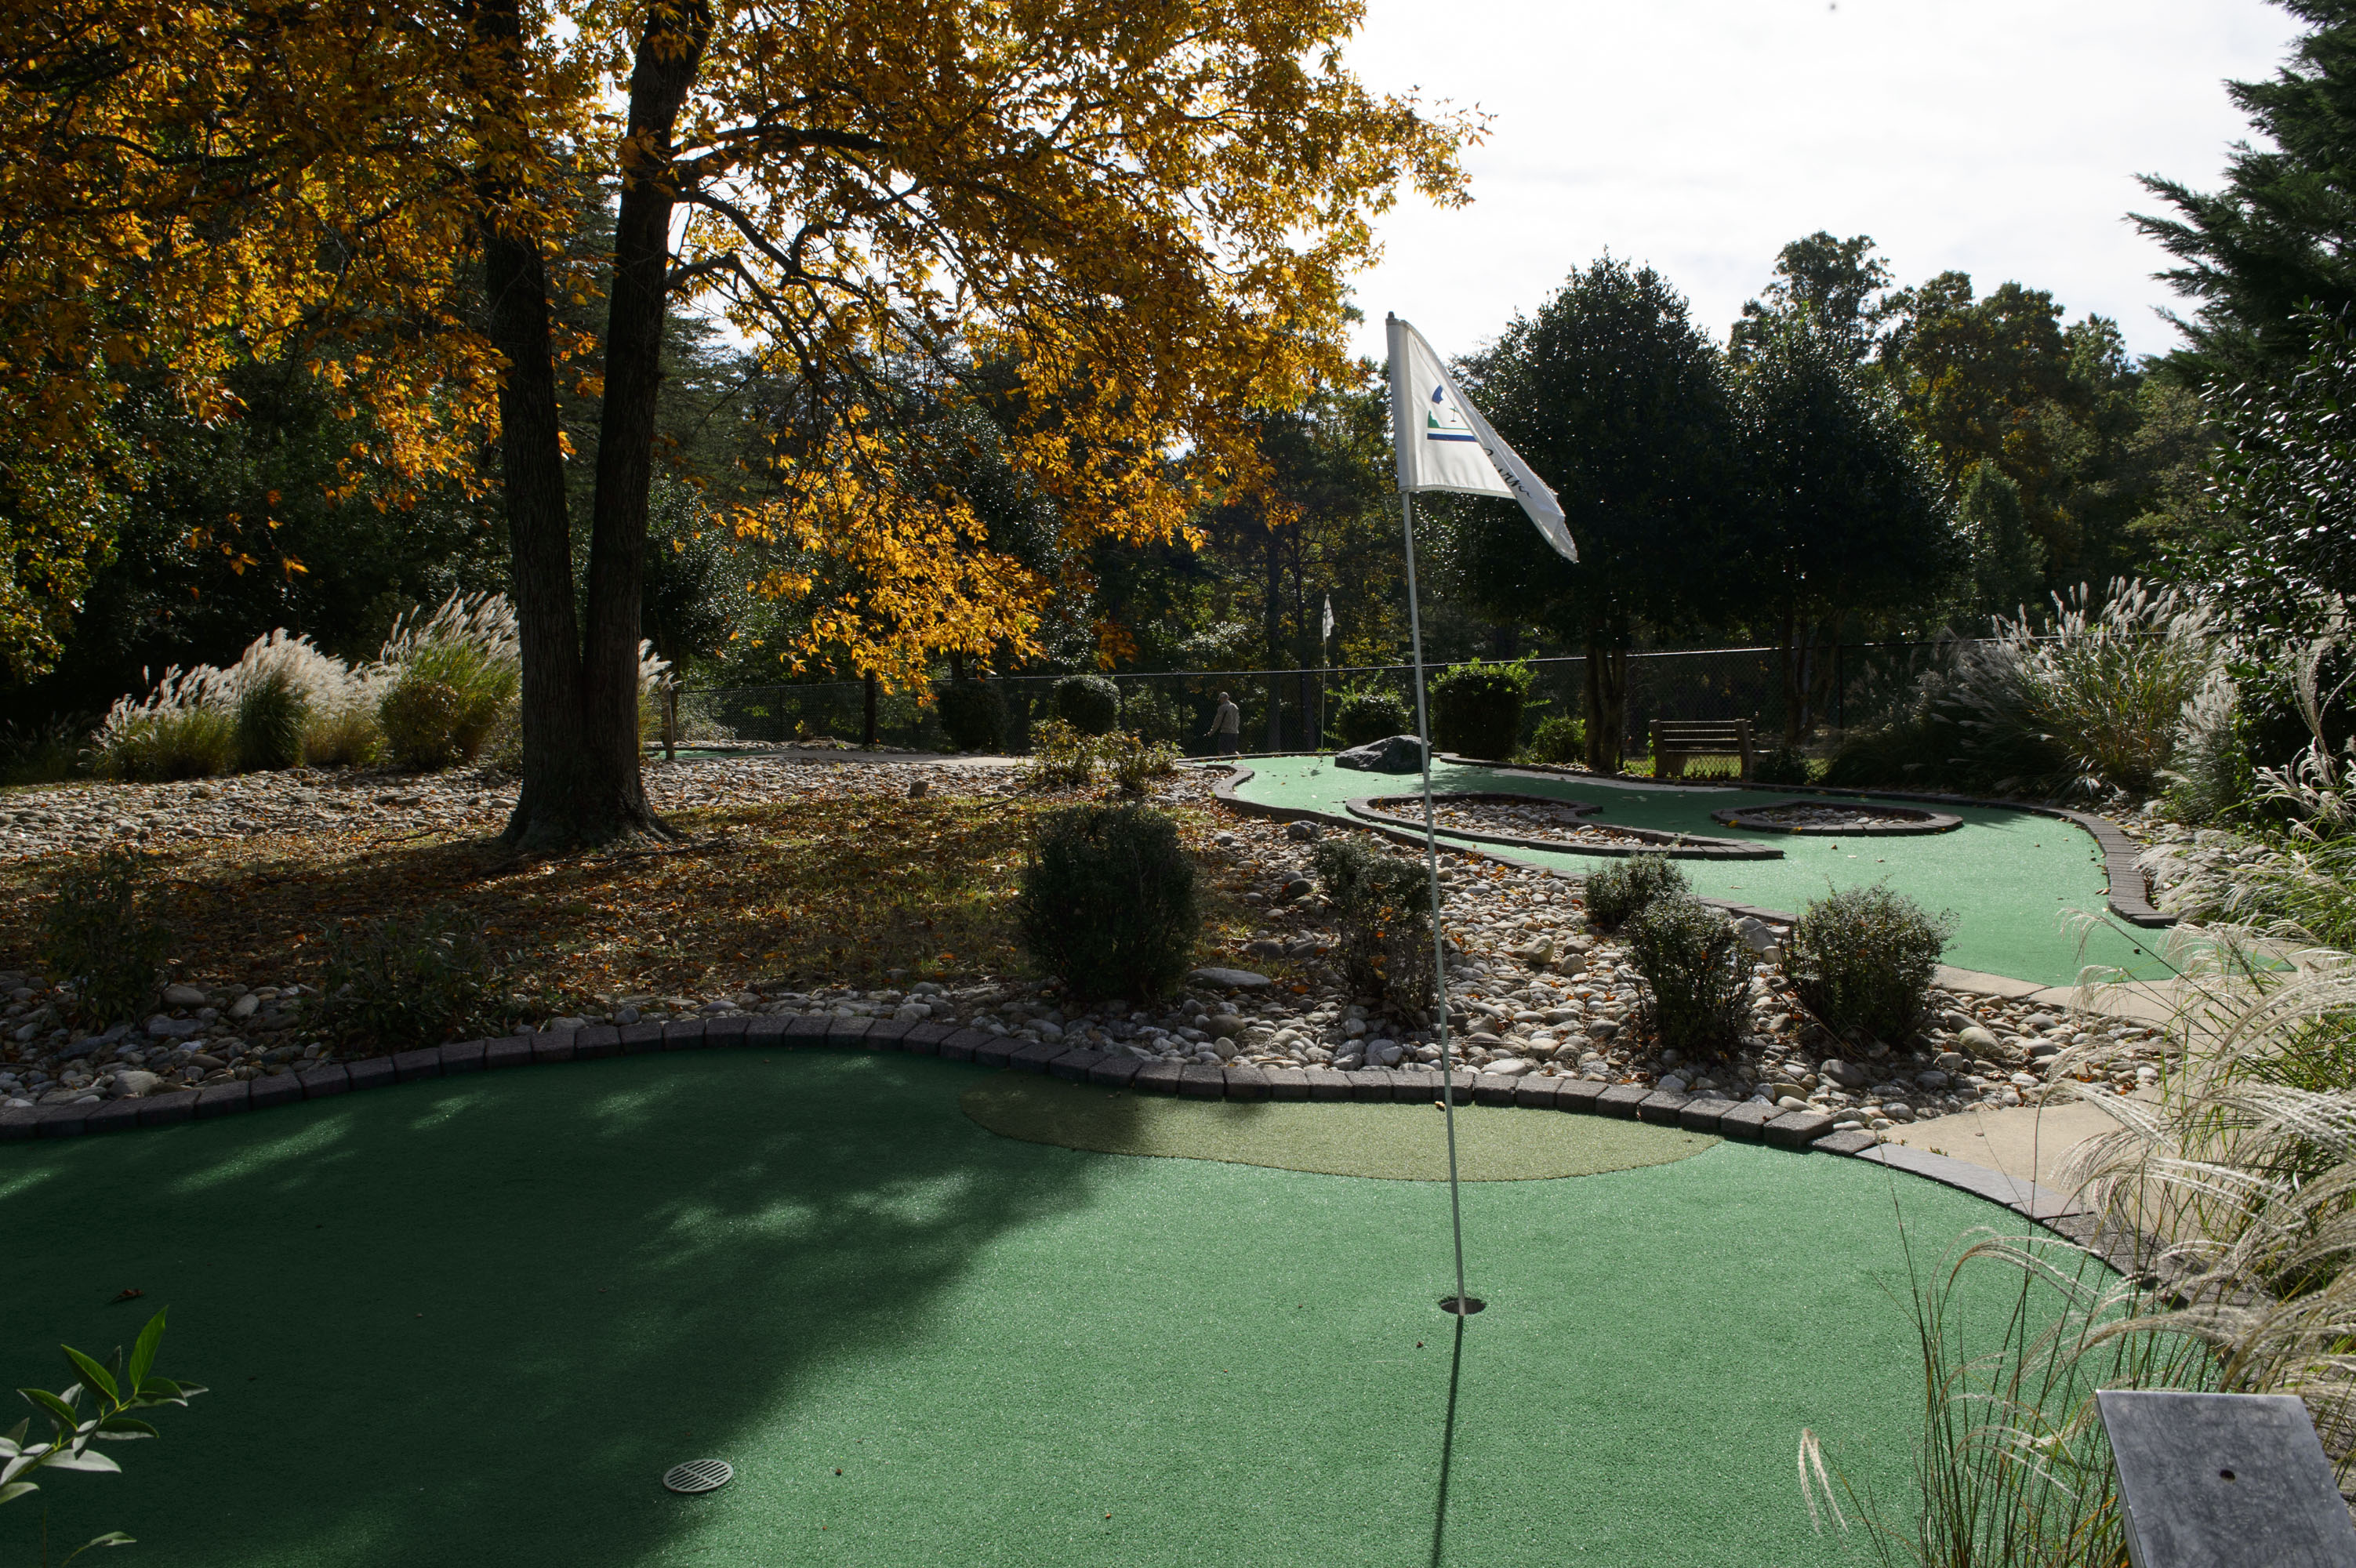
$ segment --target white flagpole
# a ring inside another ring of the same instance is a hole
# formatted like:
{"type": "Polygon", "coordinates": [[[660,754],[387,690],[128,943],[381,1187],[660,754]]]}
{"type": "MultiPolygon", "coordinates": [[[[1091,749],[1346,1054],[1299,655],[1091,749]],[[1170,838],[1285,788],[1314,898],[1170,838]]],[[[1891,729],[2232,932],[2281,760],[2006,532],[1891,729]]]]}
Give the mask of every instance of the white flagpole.
{"type": "Polygon", "coordinates": [[[1436,830],[1430,776],[1431,745],[1421,643],[1412,522],[1412,492],[1402,490],[1401,498],[1419,740],[1421,747],[1421,779],[1428,875],[1435,952],[1435,983],[1438,1005],[1437,1027],[1443,1082],[1442,1105],[1446,1124],[1450,1190],[1457,1285],[1454,1310],[1461,1322],[1467,1314],[1457,1147],[1453,1118],[1452,1058],[1449,1036],[1445,940],[1441,920],[1441,897],[1437,867],[1436,830]]]}

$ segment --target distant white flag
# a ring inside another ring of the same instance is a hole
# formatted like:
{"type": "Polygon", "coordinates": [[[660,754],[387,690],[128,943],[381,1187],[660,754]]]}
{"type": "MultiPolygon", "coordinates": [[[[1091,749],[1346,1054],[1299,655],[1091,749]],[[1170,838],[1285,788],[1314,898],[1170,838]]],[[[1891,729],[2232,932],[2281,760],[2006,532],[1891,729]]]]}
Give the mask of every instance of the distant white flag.
{"type": "Polygon", "coordinates": [[[1321,640],[1330,640],[1333,633],[1336,625],[1329,593],[1324,598],[1321,640]]]}
{"type": "Polygon", "coordinates": [[[1439,356],[1410,325],[1392,315],[1387,322],[1394,433],[1399,487],[1403,492],[1450,491],[1516,499],[1551,547],[1573,564],[1580,559],[1556,495],[1491,428],[1454,382],[1439,356]]]}

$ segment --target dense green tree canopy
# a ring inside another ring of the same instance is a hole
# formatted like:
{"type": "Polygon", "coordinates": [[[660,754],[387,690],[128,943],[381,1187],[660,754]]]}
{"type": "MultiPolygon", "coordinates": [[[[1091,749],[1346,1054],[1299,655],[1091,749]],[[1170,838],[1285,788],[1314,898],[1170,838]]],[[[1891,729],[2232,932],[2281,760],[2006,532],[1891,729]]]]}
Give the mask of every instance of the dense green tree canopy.
{"type": "Polygon", "coordinates": [[[2356,304],[2356,255],[2348,242],[2356,231],[2356,5],[2347,0],[2276,0],[2311,26],[2286,64],[2270,80],[2228,83],[2230,93],[2270,145],[2241,144],[2231,157],[2223,189],[2201,193],[2171,177],[2146,177],[2144,186],[2175,210],[2172,216],[2137,216],[2135,221],[2180,263],[2163,274],[2196,305],[2190,317],[2179,322],[2190,342],[2181,368],[2198,378],[2289,370],[2306,358],[2309,337],[2293,318],[2309,306],[2334,316],[2356,304]]]}

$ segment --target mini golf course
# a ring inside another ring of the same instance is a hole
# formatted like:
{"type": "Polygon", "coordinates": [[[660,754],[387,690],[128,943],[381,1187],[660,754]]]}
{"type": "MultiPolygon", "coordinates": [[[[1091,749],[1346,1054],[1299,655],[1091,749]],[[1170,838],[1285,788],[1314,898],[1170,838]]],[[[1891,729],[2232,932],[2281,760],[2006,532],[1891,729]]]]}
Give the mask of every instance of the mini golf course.
{"type": "MultiPolygon", "coordinates": [[[[159,1369],[212,1391],[161,1418],[164,1440],[116,1448],[126,1475],[49,1477],[53,1541],[128,1530],[137,1560],[189,1568],[422,1564],[1536,1564],[1758,1565],[1856,1560],[1859,1543],[1813,1533],[1794,1477],[1800,1429],[1813,1425],[1858,1476],[1902,1504],[1922,1400],[1904,1249],[1927,1271],[1959,1233],[2018,1221],[1976,1199],[1864,1163],[1590,1117],[1468,1107],[1458,1122],[1471,1171],[1463,1203],[1472,1288],[1489,1308],[1459,1326],[1435,1305],[1449,1286],[1447,1195],[1433,1172],[1442,1117],[1419,1105],[1198,1105],[1026,1079],[921,1057],[748,1050],[637,1057],[413,1083],[254,1115],[0,1149],[0,1378],[59,1386],[60,1340],[104,1355],[161,1305],[172,1311],[159,1369]],[[738,1479],[700,1498],[663,1492],[663,1470],[704,1456],[732,1461],[738,1479]]],[[[0,1563],[31,1561],[38,1498],[0,1509],[0,1563]]],[[[1976,1307],[1990,1337],[2014,1296],[1992,1269],[1976,1307]]]]}
{"type": "MultiPolygon", "coordinates": [[[[1955,831],[1918,836],[1837,837],[1749,830],[1719,822],[1710,814],[1726,807],[1779,800],[1760,790],[1621,782],[1436,762],[1431,774],[1434,791],[1496,791],[1590,803],[1601,809],[1582,821],[1764,844],[1783,852],[1774,860],[1683,860],[1678,864],[1701,896],[1795,914],[1829,889],[1886,882],[1932,911],[1953,910],[1959,919],[1945,961],[1956,967],[2049,985],[2075,984],[2083,965],[2115,967],[2138,978],[2162,978],[2169,972],[2147,938],[2103,924],[2082,936],[2070,917],[2105,909],[2106,875],[2094,839],[2067,821],[1999,807],[1940,805],[1964,823],[1955,831]]],[[[1413,793],[1418,777],[1352,771],[1310,756],[1250,758],[1253,776],[1235,788],[1240,800],[1344,816],[1352,799],[1413,793]]],[[[1608,862],[1576,853],[1478,845],[1457,842],[1523,863],[1583,875],[1608,862]]]]}

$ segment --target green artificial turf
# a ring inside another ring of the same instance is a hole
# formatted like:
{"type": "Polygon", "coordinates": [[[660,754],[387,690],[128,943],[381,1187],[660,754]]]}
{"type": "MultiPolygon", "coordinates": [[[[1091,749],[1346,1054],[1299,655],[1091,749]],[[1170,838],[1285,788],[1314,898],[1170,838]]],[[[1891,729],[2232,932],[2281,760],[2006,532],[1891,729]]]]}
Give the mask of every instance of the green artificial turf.
{"type": "MultiPolygon", "coordinates": [[[[1783,852],[1781,861],[1679,861],[1697,894],[1795,914],[1829,889],[1885,881],[1933,911],[1954,910],[1959,925],[1944,958],[1949,964],[2044,984],[2074,984],[2083,965],[2115,966],[2140,978],[2160,978],[2170,972],[2141,934],[2097,925],[2081,940],[2080,913],[2105,911],[2106,872],[2092,835],[2062,820],[1999,808],[1941,806],[1965,822],[1953,832],[1879,838],[1830,838],[1738,829],[1713,822],[1709,813],[1731,805],[1769,803],[1778,798],[1760,791],[1554,777],[1442,763],[1433,768],[1434,790],[1498,790],[1590,803],[1602,808],[1587,821],[1768,843],[1783,852]]],[[[1254,777],[1237,790],[1247,800],[1341,813],[1350,799],[1415,794],[1420,786],[1416,775],[1378,775],[1339,768],[1313,757],[1253,758],[1254,777]]],[[[1598,856],[1474,845],[1505,857],[1583,875],[1601,863],[1598,856]]]]}
{"type": "MultiPolygon", "coordinates": [[[[975,1122],[1004,1136],[1104,1153],[1220,1161],[1289,1170],[1406,1181],[1444,1181],[1448,1175],[1445,1124],[1440,1103],[1206,1103],[1118,1091],[1007,1070],[967,1090],[960,1105],[975,1122]]],[[[1469,1181],[1513,1181],[1580,1176],[1685,1159],[1719,1143],[1713,1135],[1595,1115],[1526,1113],[1514,1108],[1458,1107],[1459,1178],[1469,1181]]]]}
{"type": "MultiPolygon", "coordinates": [[[[1892,1498],[1902,1498],[1921,1396],[1901,1227],[1929,1262],[1962,1230],[2008,1215],[1864,1163],[1726,1143],[1678,1161],[1573,1179],[1474,1184],[1462,1196],[1472,1288],[1490,1303],[1453,1348],[1444,1187],[1084,1152],[992,1135],[958,1111],[980,1071],[919,1058],[715,1051],[442,1079],[171,1130],[0,1147],[0,1379],[58,1387],[59,1340],[102,1353],[168,1304],[162,1371],[211,1386],[189,1409],[162,1412],[163,1440],[117,1448],[126,1475],[52,1477],[57,1540],[129,1530],[138,1561],[189,1568],[444,1564],[1464,1564],[1762,1565],[1847,1560],[1855,1549],[1813,1534],[1794,1477],[1800,1429],[1812,1425],[1892,1498]],[[740,1478],[701,1499],[662,1492],[664,1468],[702,1455],[732,1460],[740,1478]]],[[[0,1564],[28,1562],[37,1500],[0,1508],[0,1564]]],[[[2009,1293],[1993,1270],[1976,1316],[1992,1331],[2009,1293]]]]}

